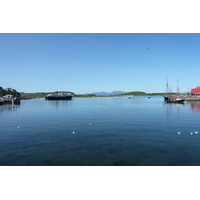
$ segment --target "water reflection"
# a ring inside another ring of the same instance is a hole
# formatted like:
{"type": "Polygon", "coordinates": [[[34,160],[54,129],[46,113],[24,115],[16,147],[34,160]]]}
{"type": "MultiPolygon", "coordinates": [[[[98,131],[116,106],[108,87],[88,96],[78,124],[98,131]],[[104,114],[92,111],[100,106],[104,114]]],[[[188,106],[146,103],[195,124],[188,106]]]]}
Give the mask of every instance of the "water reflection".
{"type": "Polygon", "coordinates": [[[191,108],[192,111],[195,112],[200,112],[200,101],[191,101],[189,102],[188,100],[187,104],[190,104],[191,108]]]}
{"type": "Polygon", "coordinates": [[[3,104],[5,105],[1,105],[0,108],[0,113],[1,115],[4,111],[9,112],[7,111],[11,112],[16,111],[18,108],[19,110],[20,105],[16,105],[12,106],[12,104],[3,104]]]}
{"type": "Polygon", "coordinates": [[[168,103],[164,102],[164,106],[166,110],[166,119],[168,124],[170,122],[170,118],[171,120],[174,116],[178,117],[176,118],[179,119],[181,114],[180,113],[183,106],[185,106],[185,104],[183,103],[168,103]]]}
{"type": "MultiPolygon", "coordinates": [[[[200,156],[199,134],[194,133],[199,130],[199,117],[195,113],[191,111],[191,105],[186,102],[185,104],[167,104],[163,102],[163,98],[137,98],[129,100],[126,98],[106,98],[77,98],[71,101],[46,101],[43,99],[35,99],[22,102],[12,110],[11,105],[0,106],[0,166],[23,166],[27,165],[38,166],[46,165],[63,166],[93,166],[124,165],[135,166],[188,165],[200,165],[200,156]],[[77,117],[79,120],[75,120],[72,116],[77,117]],[[194,131],[193,137],[189,134],[194,131]],[[180,132],[179,137],[176,132],[180,132]]],[[[194,105],[196,103],[190,102],[194,105]]]]}
{"type": "Polygon", "coordinates": [[[176,108],[180,110],[181,107],[185,105],[185,103],[168,103],[164,102],[164,106],[168,109],[176,108]]]}
{"type": "Polygon", "coordinates": [[[51,107],[56,107],[57,111],[60,107],[67,106],[71,103],[69,102],[72,102],[72,100],[55,100],[49,101],[51,100],[46,100],[47,105],[51,107]]]}
{"type": "Polygon", "coordinates": [[[183,103],[184,104],[180,104],[168,103],[168,104],[166,103],[164,104],[166,108],[167,112],[167,113],[171,111],[172,111],[173,108],[177,108],[177,111],[180,112],[181,107],[184,105],[186,105],[190,106],[191,110],[191,111],[200,113],[200,101],[186,101],[185,104],[183,103]]]}

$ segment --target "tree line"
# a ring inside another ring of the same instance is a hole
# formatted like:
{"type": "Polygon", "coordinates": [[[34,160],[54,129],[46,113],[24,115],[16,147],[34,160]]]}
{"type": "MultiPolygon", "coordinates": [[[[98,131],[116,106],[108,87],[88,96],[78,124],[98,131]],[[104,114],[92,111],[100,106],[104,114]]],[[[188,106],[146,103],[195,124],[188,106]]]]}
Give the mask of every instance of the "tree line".
{"type": "Polygon", "coordinates": [[[15,97],[20,97],[21,95],[17,90],[10,88],[5,88],[4,90],[4,88],[0,86],[0,96],[4,96],[8,94],[13,95],[15,97]]]}

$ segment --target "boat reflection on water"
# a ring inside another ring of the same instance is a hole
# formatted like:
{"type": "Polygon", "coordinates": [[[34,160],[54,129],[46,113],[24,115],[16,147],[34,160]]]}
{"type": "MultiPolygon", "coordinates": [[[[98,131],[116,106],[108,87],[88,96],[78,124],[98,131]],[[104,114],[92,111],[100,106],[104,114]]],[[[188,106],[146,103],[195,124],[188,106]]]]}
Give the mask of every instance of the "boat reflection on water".
{"type": "Polygon", "coordinates": [[[166,118],[168,126],[173,120],[174,122],[173,118],[175,115],[177,119],[180,119],[181,117],[181,112],[182,108],[186,105],[185,104],[183,101],[174,103],[167,103],[166,100],[163,104],[164,108],[165,106],[166,112],[166,118]]]}
{"type": "Polygon", "coordinates": [[[195,112],[199,112],[200,114],[200,101],[189,101],[186,103],[190,104],[191,108],[192,111],[195,112]]]}

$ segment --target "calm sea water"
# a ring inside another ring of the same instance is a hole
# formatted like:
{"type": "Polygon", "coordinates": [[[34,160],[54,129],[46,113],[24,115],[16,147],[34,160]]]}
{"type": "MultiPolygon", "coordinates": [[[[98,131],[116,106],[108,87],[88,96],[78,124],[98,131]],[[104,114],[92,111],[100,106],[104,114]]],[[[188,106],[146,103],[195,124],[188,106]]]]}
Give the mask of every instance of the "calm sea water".
{"type": "Polygon", "coordinates": [[[97,98],[74,98],[70,101],[46,101],[43,99],[21,100],[21,105],[16,105],[13,109],[11,105],[4,105],[0,106],[0,165],[3,166],[92,166],[189,166],[200,165],[200,102],[193,102],[182,104],[168,104],[164,103],[163,97],[132,97],[129,99],[126,97],[101,97],[97,98]],[[194,131],[199,131],[199,134],[195,134],[194,131]],[[181,132],[180,136],[176,132],[181,132]],[[193,131],[193,135],[189,134],[193,131]]]}

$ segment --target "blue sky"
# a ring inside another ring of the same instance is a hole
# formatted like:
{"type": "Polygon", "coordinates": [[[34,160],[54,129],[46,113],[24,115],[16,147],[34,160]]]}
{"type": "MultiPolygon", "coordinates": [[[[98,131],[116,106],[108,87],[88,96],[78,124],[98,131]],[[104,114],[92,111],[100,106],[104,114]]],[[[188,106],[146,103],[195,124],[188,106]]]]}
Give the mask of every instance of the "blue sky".
{"type": "Polygon", "coordinates": [[[1,72],[0,85],[4,88],[10,87],[22,92],[39,92],[62,91],[71,91],[77,94],[91,93],[101,91],[110,92],[116,90],[121,90],[126,92],[135,91],[142,91],[150,93],[157,92],[165,92],[166,88],[166,75],[168,75],[168,82],[174,92],[176,89],[178,80],[181,92],[187,92],[189,87],[193,88],[200,85],[199,77],[200,71],[200,34],[166,33],[100,33],[63,33],[59,34],[55,33],[40,33],[36,34],[26,33],[23,34],[19,33],[0,33],[0,66],[1,72]]]}

